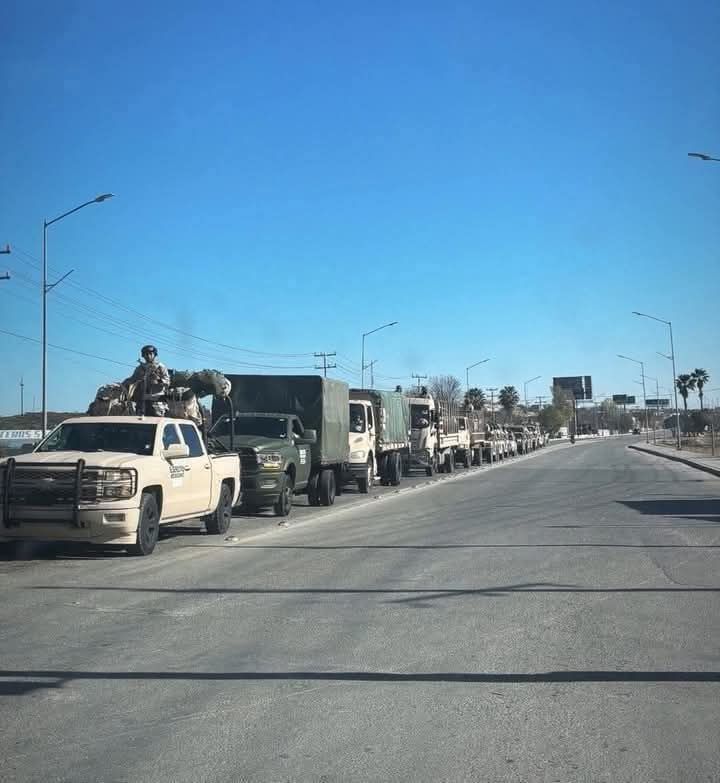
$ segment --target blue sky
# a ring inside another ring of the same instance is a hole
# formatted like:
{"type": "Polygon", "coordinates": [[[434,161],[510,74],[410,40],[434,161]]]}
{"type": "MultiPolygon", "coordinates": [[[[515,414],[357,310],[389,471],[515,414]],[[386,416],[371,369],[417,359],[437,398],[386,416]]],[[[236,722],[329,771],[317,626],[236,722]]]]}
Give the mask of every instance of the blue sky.
{"type": "MultiPolygon", "coordinates": [[[[629,315],[634,308],[674,320],[679,371],[702,365],[720,387],[718,284],[720,280],[720,165],[687,159],[689,149],[720,154],[720,6],[714,2],[368,2],[122,3],[12,1],[6,5],[0,63],[5,88],[0,123],[0,240],[15,249],[0,260],[14,275],[0,284],[0,330],[40,338],[38,275],[42,222],[106,190],[118,195],[50,227],[48,251],[53,276],[76,270],[49,295],[49,342],[121,363],[50,349],[49,408],[84,408],[100,383],[128,375],[142,343],[155,342],[168,366],[244,370],[241,362],[294,367],[313,366],[315,351],[338,351],[340,376],[357,384],[362,332],[396,319],[399,325],[367,338],[367,353],[386,387],[413,373],[465,375],[465,366],[489,356],[493,359],[470,373],[473,385],[517,385],[538,374],[530,392],[546,395],[553,375],[592,374],[596,393],[636,392],[639,372],[617,352],[647,360],[646,373],[670,385],[670,364],[654,352],[669,351],[664,327],[629,315]]],[[[40,346],[0,332],[0,414],[17,412],[20,376],[24,376],[27,406],[40,397],[40,346]]]]}

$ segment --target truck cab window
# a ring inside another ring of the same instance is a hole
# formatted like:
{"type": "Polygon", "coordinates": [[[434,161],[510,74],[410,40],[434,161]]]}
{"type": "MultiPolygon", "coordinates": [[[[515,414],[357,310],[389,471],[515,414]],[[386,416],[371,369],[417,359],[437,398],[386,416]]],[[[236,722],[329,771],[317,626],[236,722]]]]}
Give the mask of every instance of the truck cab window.
{"type": "Polygon", "coordinates": [[[366,428],[365,407],[358,403],[350,403],[350,432],[355,433],[364,433],[366,428]]]}
{"type": "Polygon", "coordinates": [[[181,442],[175,424],[167,424],[163,431],[163,448],[166,449],[173,444],[180,444],[181,442]]]}
{"type": "Polygon", "coordinates": [[[292,432],[294,437],[299,438],[304,437],[304,433],[301,426],[299,421],[296,419],[292,419],[292,432]]]}
{"type": "Polygon", "coordinates": [[[200,457],[204,456],[204,450],[196,429],[192,424],[179,424],[184,439],[189,448],[189,457],[200,457]]]}

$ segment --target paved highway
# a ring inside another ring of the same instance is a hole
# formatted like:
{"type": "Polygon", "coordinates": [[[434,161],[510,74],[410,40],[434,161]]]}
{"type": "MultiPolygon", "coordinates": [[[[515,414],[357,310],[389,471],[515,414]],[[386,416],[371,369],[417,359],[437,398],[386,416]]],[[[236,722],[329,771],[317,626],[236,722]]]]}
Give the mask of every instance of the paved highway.
{"type": "Polygon", "coordinates": [[[303,510],[288,527],[237,524],[231,541],[193,534],[165,540],[152,558],[62,555],[0,564],[0,703],[0,779],[4,781],[455,781],[717,781],[720,777],[720,480],[688,467],[629,450],[623,440],[552,447],[519,462],[365,503],[348,502],[337,510],[303,510]]]}

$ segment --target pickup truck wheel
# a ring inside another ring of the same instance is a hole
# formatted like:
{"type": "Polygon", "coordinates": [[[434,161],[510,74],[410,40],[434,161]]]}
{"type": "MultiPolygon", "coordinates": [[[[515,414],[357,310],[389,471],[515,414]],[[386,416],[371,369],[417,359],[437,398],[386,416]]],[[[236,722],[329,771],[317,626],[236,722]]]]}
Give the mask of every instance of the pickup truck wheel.
{"type": "Polygon", "coordinates": [[[206,518],[205,523],[206,529],[209,534],[217,535],[226,533],[230,526],[232,518],[232,493],[230,488],[227,483],[223,483],[221,487],[220,496],[217,506],[213,514],[206,518]]]}
{"type": "Polygon", "coordinates": [[[358,489],[361,494],[368,494],[374,482],[374,464],[372,456],[368,458],[366,470],[366,475],[357,479],[358,489]]]}
{"type": "Polygon", "coordinates": [[[308,501],[310,506],[316,506],[320,505],[319,496],[319,474],[315,473],[308,481],[307,488],[308,501]]]}
{"type": "Polygon", "coordinates": [[[330,506],[334,504],[336,493],[335,475],[333,470],[329,469],[325,469],[320,473],[319,488],[319,500],[321,505],[330,506]]]}
{"type": "Polygon", "coordinates": [[[140,515],[135,544],[127,548],[128,553],[134,556],[148,556],[153,552],[159,536],[159,516],[156,496],[148,491],[141,494],[140,515]]]}
{"type": "Polygon", "coordinates": [[[291,510],[292,505],[293,483],[291,478],[285,473],[280,486],[280,493],[277,500],[273,506],[273,511],[276,516],[285,517],[289,515],[291,510]]]}

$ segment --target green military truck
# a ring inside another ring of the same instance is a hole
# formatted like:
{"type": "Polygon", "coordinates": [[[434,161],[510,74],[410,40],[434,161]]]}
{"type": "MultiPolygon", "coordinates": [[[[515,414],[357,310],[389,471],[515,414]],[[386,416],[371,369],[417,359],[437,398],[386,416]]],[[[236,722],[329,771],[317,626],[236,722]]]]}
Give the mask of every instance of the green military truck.
{"type": "Polygon", "coordinates": [[[290,514],[292,495],[307,493],[309,504],[331,506],[341,488],[348,461],[349,402],[348,385],[342,382],[317,376],[251,375],[227,375],[232,387],[230,395],[231,408],[223,399],[213,402],[213,425],[210,434],[241,456],[243,505],[248,512],[271,506],[278,517],[290,514]]]}

